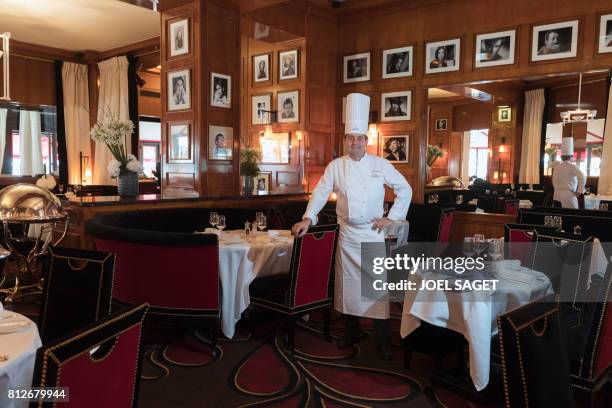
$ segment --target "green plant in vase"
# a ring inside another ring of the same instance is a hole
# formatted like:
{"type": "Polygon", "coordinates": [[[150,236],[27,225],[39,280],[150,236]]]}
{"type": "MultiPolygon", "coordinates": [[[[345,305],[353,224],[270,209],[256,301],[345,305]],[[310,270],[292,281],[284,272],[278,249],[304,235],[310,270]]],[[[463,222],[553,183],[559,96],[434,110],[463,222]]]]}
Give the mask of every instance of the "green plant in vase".
{"type": "Polygon", "coordinates": [[[244,177],[243,193],[248,194],[252,194],[254,187],[254,180],[260,170],[258,165],[261,155],[258,149],[251,147],[246,147],[240,150],[240,175],[244,177]]]}

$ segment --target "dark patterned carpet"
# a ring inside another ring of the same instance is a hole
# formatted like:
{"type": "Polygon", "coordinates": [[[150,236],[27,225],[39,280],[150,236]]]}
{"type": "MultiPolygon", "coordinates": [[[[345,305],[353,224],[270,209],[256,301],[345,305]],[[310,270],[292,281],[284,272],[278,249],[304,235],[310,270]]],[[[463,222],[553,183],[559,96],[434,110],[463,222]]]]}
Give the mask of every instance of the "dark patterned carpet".
{"type": "MultiPolygon", "coordinates": [[[[148,346],[144,360],[139,405],[144,408],[193,407],[422,407],[474,408],[501,406],[501,402],[484,405],[474,403],[431,383],[429,379],[433,369],[433,360],[430,356],[414,354],[410,370],[403,369],[403,354],[399,344],[399,315],[395,313],[393,321],[394,360],[385,363],[377,357],[371,321],[362,320],[362,327],[367,336],[351,349],[345,350],[339,349],[336,344],[342,329],[340,320],[332,321],[332,343],[327,342],[322,334],[322,322],[318,314],[311,315],[309,321],[298,324],[295,337],[295,351],[293,355],[287,350],[284,326],[271,315],[256,314],[250,327],[255,329],[250,336],[246,327],[239,326],[235,338],[219,340],[216,349],[211,349],[206,331],[171,332],[171,336],[164,335],[167,346],[148,346]]],[[[17,304],[15,309],[34,318],[38,311],[35,304],[17,304]]],[[[445,365],[453,365],[455,359],[451,355],[445,365]]]]}

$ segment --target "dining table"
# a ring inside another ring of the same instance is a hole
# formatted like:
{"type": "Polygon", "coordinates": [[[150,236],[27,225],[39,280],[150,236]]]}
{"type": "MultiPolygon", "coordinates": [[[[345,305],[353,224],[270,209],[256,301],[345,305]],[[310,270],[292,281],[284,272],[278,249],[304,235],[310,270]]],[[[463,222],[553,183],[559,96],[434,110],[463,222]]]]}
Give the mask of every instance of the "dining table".
{"type": "MultiPolygon", "coordinates": [[[[407,290],[405,294],[400,332],[402,338],[407,336],[420,326],[421,321],[440,327],[447,328],[463,335],[468,342],[469,356],[469,374],[476,391],[484,390],[489,382],[491,339],[497,332],[497,316],[507,311],[554,292],[552,283],[545,274],[522,266],[518,260],[500,260],[489,264],[480,278],[497,281],[495,287],[481,290],[421,290],[422,281],[432,280],[439,281],[457,279],[457,275],[442,274],[435,271],[420,271],[410,276],[409,280],[415,282],[414,286],[415,290],[407,290]]],[[[463,280],[471,277],[463,275],[463,280]]]]}
{"type": "Polygon", "coordinates": [[[10,398],[9,390],[26,390],[31,387],[37,349],[42,345],[37,326],[27,317],[15,312],[4,310],[0,302],[0,408],[16,408],[27,407],[29,402],[27,399],[10,398]]]}

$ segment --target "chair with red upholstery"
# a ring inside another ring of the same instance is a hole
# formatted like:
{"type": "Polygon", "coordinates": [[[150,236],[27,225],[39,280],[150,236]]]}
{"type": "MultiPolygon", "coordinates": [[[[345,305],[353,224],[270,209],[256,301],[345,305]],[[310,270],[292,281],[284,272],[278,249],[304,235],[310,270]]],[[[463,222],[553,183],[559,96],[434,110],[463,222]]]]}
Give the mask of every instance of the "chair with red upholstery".
{"type": "Polygon", "coordinates": [[[293,353],[294,341],[294,331],[295,321],[305,314],[318,310],[323,312],[325,319],[325,337],[330,340],[330,316],[333,294],[332,280],[335,260],[335,252],[338,235],[338,224],[324,225],[310,227],[307,233],[303,236],[294,240],[290,270],[288,274],[281,274],[255,279],[251,284],[249,290],[252,304],[284,315],[288,320],[289,325],[288,342],[289,348],[293,353]]]}
{"type": "Polygon", "coordinates": [[[449,242],[453,219],[453,215],[455,210],[453,207],[445,207],[433,205],[428,205],[412,203],[408,212],[407,219],[410,223],[409,242],[449,242]]]}
{"type": "Polygon", "coordinates": [[[209,319],[215,320],[212,330],[212,342],[214,347],[218,333],[220,309],[219,254],[217,235],[213,234],[170,232],[148,230],[149,225],[137,223],[141,214],[134,212],[99,216],[88,222],[86,226],[87,233],[94,237],[96,249],[116,253],[115,279],[113,289],[113,300],[119,305],[130,305],[146,303],[150,305],[149,314],[158,321],[199,323],[209,319]]]}
{"type": "Polygon", "coordinates": [[[115,260],[115,255],[111,253],[58,247],[50,247],[44,266],[44,285],[38,324],[41,339],[45,344],[107,316],[111,313],[111,301],[115,260]]]}
{"type": "Polygon", "coordinates": [[[559,309],[553,294],[512,310],[497,317],[501,356],[503,381],[506,407],[573,407],[570,385],[570,376],[565,348],[563,344],[559,319],[559,309]]]}
{"type": "Polygon", "coordinates": [[[541,234],[557,232],[558,228],[556,227],[528,224],[505,224],[504,229],[505,253],[505,259],[516,259],[520,260],[522,265],[527,267],[531,266],[533,258],[533,244],[536,231],[541,234]]]}
{"type": "Polygon", "coordinates": [[[54,406],[99,408],[118,407],[138,407],[140,375],[142,360],[141,335],[143,322],[149,305],[144,304],[112,315],[56,341],[46,345],[38,349],[32,387],[66,387],[69,393],[67,402],[62,401],[55,404],[48,402],[31,402],[30,407],[54,406]]]}
{"type": "Polygon", "coordinates": [[[517,199],[506,199],[504,200],[504,204],[503,213],[505,214],[518,216],[519,204],[519,200],[517,199]]]}

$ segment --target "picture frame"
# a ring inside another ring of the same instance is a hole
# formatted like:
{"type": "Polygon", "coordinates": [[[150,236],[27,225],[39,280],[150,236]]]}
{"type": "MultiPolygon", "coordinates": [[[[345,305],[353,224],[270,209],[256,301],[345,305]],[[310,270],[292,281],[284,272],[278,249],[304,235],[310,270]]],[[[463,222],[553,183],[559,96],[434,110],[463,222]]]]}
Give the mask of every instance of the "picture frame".
{"type": "Polygon", "coordinates": [[[425,74],[431,74],[443,72],[458,71],[461,67],[461,38],[455,38],[453,39],[426,43],[425,48],[425,74]]]}
{"type": "Polygon", "coordinates": [[[252,113],[252,125],[263,125],[269,122],[269,114],[261,111],[272,111],[271,98],[271,92],[266,94],[256,95],[252,95],[251,101],[252,113]]]}
{"type": "Polygon", "coordinates": [[[541,25],[536,25],[532,26],[531,58],[531,62],[556,60],[560,59],[573,58],[577,56],[579,29],[579,19],[574,20],[541,25]]]}
{"type": "Polygon", "coordinates": [[[498,122],[511,122],[512,120],[512,111],[511,107],[499,107],[498,110],[498,122]]]}
{"type": "Polygon", "coordinates": [[[404,77],[409,77],[413,76],[413,62],[414,46],[413,45],[396,48],[383,50],[382,61],[382,78],[386,79],[404,77]]]}
{"type": "Polygon", "coordinates": [[[277,93],[277,121],[280,123],[294,123],[299,122],[299,101],[299,90],[292,90],[294,91],[280,92],[277,93]]]}
{"type": "Polygon", "coordinates": [[[191,103],[190,99],[191,95],[190,90],[190,69],[182,69],[184,70],[170,71],[167,73],[168,105],[168,111],[172,111],[187,110],[191,108],[191,103]]]}
{"type": "Polygon", "coordinates": [[[370,52],[365,52],[351,55],[344,56],[343,61],[343,82],[346,83],[369,81],[371,76],[370,66],[371,68],[370,59],[370,52]]]}
{"type": "Polygon", "coordinates": [[[208,141],[208,159],[214,161],[231,161],[233,158],[233,127],[211,125],[209,126],[208,141]]]}
{"type": "Polygon", "coordinates": [[[261,163],[264,164],[289,164],[290,158],[291,134],[290,132],[285,132],[281,133],[274,133],[269,137],[260,138],[261,163]]]}
{"type": "Polygon", "coordinates": [[[406,134],[396,135],[383,135],[380,146],[379,156],[384,158],[393,163],[408,163],[410,155],[410,133],[406,134]]]}
{"type": "Polygon", "coordinates": [[[439,119],[435,119],[435,123],[434,130],[438,131],[442,131],[447,130],[447,126],[448,120],[445,118],[437,118],[439,119]]]}
{"type": "Polygon", "coordinates": [[[599,34],[597,43],[598,43],[597,49],[600,54],[612,52],[612,12],[607,14],[601,14],[600,19],[599,34]]]}
{"type": "Polygon", "coordinates": [[[272,173],[271,171],[262,171],[264,172],[259,172],[255,178],[255,181],[253,190],[253,194],[268,194],[270,193],[272,173]]]}
{"type": "Polygon", "coordinates": [[[481,68],[504,65],[511,65],[515,64],[516,60],[515,56],[516,52],[516,29],[476,35],[475,46],[475,57],[474,68],[481,68]]]}
{"type": "Polygon", "coordinates": [[[193,162],[192,149],[191,124],[186,122],[175,122],[171,123],[168,123],[168,134],[167,163],[189,163],[193,162]]]}
{"type": "Polygon", "coordinates": [[[224,108],[231,108],[231,76],[223,74],[211,72],[211,86],[210,105],[212,106],[224,108]]]}
{"type": "Polygon", "coordinates": [[[278,60],[278,64],[279,80],[284,80],[297,79],[299,75],[299,52],[297,48],[293,50],[279,52],[278,60]]]}
{"type": "Polygon", "coordinates": [[[181,18],[183,19],[174,20],[169,22],[168,36],[169,38],[169,56],[174,57],[187,54],[189,53],[189,47],[190,37],[189,22],[189,18],[181,18]]]}
{"type": "Polygon", "coordinates": [[[270,54],[262,54],[253,56],[253,80],[255,83],[262,82],[266,82],[270,80],[270,54]]]}
{"type": "Polygon", "coordinates": [[[383,93],[381,95],[381,121],[396,121],[411,120],[412,100],[412,91],[408,90],[404,91],[383,93]]]}

